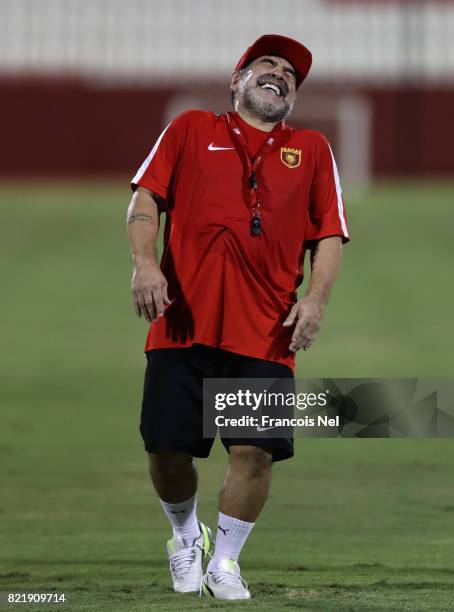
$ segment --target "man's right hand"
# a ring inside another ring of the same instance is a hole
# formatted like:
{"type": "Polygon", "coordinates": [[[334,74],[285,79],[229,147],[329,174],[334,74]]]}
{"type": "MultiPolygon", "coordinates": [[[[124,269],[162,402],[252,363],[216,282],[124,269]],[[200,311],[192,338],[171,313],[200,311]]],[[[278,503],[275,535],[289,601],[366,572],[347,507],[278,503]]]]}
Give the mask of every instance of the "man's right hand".
{"type": "Polygon", "coordinates": [[[131,285],[133,298],[134,311],[139,318],[143,315],[148,322],[157,321],[159,317],[163,316],[165,306],[169,306],[172,302],[169,298],[167,292],[167,282],[158,264],[153,262],[139,263],[135,262],[131,285]]]}

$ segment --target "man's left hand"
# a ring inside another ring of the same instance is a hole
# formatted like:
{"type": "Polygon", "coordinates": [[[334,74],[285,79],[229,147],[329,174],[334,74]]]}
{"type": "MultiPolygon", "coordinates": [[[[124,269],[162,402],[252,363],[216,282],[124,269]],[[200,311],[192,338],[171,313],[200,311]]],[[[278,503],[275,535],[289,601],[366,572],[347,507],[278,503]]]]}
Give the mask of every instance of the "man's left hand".
{"type": "Polygon", "coordinates": [[[301,348],[308,350],[314,341],[319,330],[324,308],[324,304],[314,297],[306,296],[294,304],[288,316],[282,326],[289,327],[296,323],[291,342],[289,346],[290,351],[295,352],[301,348]]]}

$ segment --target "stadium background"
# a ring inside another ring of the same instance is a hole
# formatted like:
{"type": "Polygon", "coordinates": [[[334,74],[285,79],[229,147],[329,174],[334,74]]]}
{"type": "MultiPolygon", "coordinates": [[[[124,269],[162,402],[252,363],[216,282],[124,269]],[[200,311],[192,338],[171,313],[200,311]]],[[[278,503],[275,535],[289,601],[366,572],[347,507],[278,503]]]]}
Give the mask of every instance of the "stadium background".
{"type": "MultiPolygon", "coordinates": [[[[2,137],[0,152],[0,196],[2,203],[2,317],[0,469],[2,474],[0,506],[0,592],[66,592],[68,610],[200,609],[211,604],[171,594],[163,546],[169,529],[148,483],[137,425],[143,370],[144,325],[133,317],[129,292],[130,263],[125,231],[125,210],[130,197],[128,183],[167,121],[189,106],[223,111],[229,104],[227,81],[237,58],[257,36],[270,31],[301,39],[314,53],[313,70],[302,88],[291,124],[323,130],[331,141],[341,171],[353,240],[345,250],[344,268],[329,305],[318,342],[299,360],[298,375],[311,377],[450,377],[453,371],[452,209],[454,121],[454,3],[450,1],[344,0],[227,1],[151,0],[0,0],[0,86],[2,137]]],[[[453,447],[450,440],[330,440],[298,440],[296,459],[276,467],[271,497],[240,561],[257,598],[247,606],[258,609],[363,610],[451,610],[453,605],[453,565],[454,501],[452,482],[453,447]]],[[[199,463],[201,485],[200,514],[213,524],[217,494],[226,461],[219,445],[209,461],[199,463]]]]}

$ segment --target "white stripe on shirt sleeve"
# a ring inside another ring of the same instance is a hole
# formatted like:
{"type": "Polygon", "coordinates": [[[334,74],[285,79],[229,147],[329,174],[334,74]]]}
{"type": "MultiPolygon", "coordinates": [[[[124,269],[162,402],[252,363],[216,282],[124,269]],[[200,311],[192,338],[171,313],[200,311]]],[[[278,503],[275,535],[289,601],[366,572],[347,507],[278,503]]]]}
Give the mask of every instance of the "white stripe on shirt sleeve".
{"type": "Polygon", "coordinates": [[[334,176],[337,196],[338,212],[342,230],[345,237],[349,238],[348,232],[345,219],[344,212],[342,197],[342,190],[340,182],[340,179],[335,159],[333,153],[329,144],[328,144],[330,151],[332,159],[334,176]]]}
{"type": "Polygon", "coordinates": [[[133,178],[131,182],[133,184],[137,184],[141,179],[157,151],[161,141],[170,124],[163,130],[156,142],[151,151],[133,178]]]}

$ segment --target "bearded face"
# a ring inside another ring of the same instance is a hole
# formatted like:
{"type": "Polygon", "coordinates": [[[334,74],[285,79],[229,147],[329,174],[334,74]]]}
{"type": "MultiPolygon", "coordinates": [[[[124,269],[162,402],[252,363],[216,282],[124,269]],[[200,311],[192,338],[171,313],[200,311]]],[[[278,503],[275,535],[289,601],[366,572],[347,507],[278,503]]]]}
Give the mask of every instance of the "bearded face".
{"type": "Polygon", "coordinates": [[[295,73],[290,63],[282,58],[271,56],[266,56],[256,59],[246,68],[240,71],[236,84],[236,108],[240,106],[264,122],[276,123],[282,120],[291,113],[296,95],[295,78],[295,73]]]}

